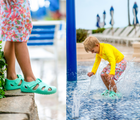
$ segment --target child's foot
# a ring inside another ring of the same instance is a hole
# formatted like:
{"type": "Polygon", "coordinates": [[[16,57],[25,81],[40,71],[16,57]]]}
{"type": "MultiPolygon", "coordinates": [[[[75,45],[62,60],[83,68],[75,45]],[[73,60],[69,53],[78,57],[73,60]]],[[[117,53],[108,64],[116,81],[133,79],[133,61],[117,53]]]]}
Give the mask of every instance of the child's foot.
{"type": "Polygon", "coordinates": [[[23,83],[21,85],[21,92],[34,93],[43,94],[47,95],[56,93],[56,87],[52,86],[50,86],[46,84],[39,79],[38,78],[34,81],[30,82],[23,81],[23,83]]]}
{"type": "Polygon", "coordinates": [[[115,92],[114,91],[110,91],[109,96],[109,97],[113,98],[117,96],[115,92]]]}
{"type": "Polygon", "coordinates": [[[105,91],[100,95],[104,96],[107,96],[110,92],[111,91],[107,90],[105,91]]]}
{"type": "Polygon", "coordinates": [[[5,79],[5,86],[6,90],[11,90],[20,89],[21,87],[21,85],[24,80],[22,76],[21,75],[17,75],[17,78],[14,80],[5,79]]]}
{"type": "Polygon", "coordinates": [[[109,96],[110,97],[114,99],[117,97],[118,98],[120,98],[122,96],[121,93],[117,92],[116,94],[114,91],[110,91],[109,96]]]}

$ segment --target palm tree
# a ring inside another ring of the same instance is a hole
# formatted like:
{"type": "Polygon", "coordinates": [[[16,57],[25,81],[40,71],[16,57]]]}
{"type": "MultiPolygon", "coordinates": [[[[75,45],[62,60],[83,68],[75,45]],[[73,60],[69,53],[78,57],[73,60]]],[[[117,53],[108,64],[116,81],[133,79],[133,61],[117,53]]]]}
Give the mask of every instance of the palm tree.
{"type": "Polygon", "coordinates": [[[129,7],[129,0],[127,0],[128,2],[127,1],[128,5],[128,25],[131,26],[130,20],[130,16],[129,7]]]}

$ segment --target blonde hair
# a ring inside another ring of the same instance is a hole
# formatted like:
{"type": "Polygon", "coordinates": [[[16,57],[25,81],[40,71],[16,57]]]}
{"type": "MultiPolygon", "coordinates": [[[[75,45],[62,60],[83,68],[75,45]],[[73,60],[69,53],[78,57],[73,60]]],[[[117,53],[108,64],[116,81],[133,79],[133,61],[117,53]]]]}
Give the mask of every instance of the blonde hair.
{"type": "Polygon", "coordinates": [[[90,36],[86,38],[83,43],[84,47],[86,52],[88,52],[96,46],[96,44],[100,44],[99,40],[95,37],[94,36],[90,36]]]}

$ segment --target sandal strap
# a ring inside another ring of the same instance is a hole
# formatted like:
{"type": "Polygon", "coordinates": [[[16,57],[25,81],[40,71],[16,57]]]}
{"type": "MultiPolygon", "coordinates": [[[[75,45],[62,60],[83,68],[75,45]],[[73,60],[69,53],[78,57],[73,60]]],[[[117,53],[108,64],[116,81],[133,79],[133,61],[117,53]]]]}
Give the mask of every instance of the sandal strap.
{"type": "Polygon", "coordinates": [[[116,93],[113,91],[111,91],[109,96],[113,96],[111,95],[115,96],[114,95],[116,96],[116,93]]]}
{"type": "Polygon", "coordinates": [[[18,74],[17,73],[17,77],[21,79],[23,79],[22,75],[18,74]]]}
{"type": "Polygon", "coordinates": [[[18,85],[19,84],[19,80],[15,80],[13,83],[13,84],[18,85]]]}
{"type": "Polygon", "coordinates": [[[111,91],[107,90],[105,91],[100,95],[105,95],[109,93],[111,91]]]}
{"type": "Polygon", "coordinates": [[[14,80],[13,84],[14,82],[17,86],[18,85],[20,81],[19,80],[19,79],[23,81],[24,80],[22,76],[21,75],[17,75],[18,78],[14,80]]]}
{"type": "Polygon", "coordinates": [[[41,88],[45,87],[44,90],[45,88],[48,92],[49,87],[50,88],[52,87],[48,85],[43,82],[41,82],[40,84],[39,82],[39,87],[35,90],[39,89],[43,89],[41,88]]]}
{"type": "Polygon", "coordinates": [[[28,86],[30,88],[34,87],[38,84],[42,82],[38,77],[36,80],[36,81],[29,82],[26,86],[28,86]]]}
{"type": "Polygon", "coordinates": [[[19,89],[21,88],[21,83],[19,86],[20,81],[22,81],[23,83],[24,79],[21,75],[17,75],[17,78],[14,80],[10,80],[6,78],[5,81],[5,86],[6,90],[10,90],[19,89]]]}
{"type": "Polygon", "coordinates": [[[41,82],[43,81],[37,78],[36,81],[29,82],[23,81],[23,84],[21,86],[21,90],[22,92],[26,92],[29,93],[27,92],[31,93],[29,92],[34,93],[44,94],[47,95],[52,94],[56,92],[56,87],[52,86],[50,86],[46,84],[43,82],[41,82]],[[36,87],[38,88],[34,90],[33,88],[38,84],[40,86],[36,87]],[[49,88],[53,89],[50,91],[48,91],[48,87],[49,88]],[[45,88],[42,90],[42,89],[44,86],[45,88]]]}

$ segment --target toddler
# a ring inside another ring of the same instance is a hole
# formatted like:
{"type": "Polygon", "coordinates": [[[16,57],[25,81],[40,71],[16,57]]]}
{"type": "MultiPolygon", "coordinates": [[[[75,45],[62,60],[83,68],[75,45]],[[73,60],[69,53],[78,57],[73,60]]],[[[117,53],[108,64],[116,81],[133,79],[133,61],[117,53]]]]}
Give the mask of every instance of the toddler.
{"type": "Polygon", "coordinates": [[[124,55],[118,50],[113,46],[109,44],[105,43],[100,43],[98,39],[97,38],[93,36],[90,36],[86,38],[83,43],[85,48],[86,52],[96,53],[96,57],[95,62],[91,71],[90,73],[89,71],[87,75],[90,77],[93,75],[95,75],[101,61],[101,59],[107,60],[109,63],[103,70],[101,73],[101,77],[103,82],[105,85],[107,89],[106,91],[102,93],[103,96],[107,96],[109,93],[109,97],[120,96],[120,95],[117,91],[117,87],[115,81],[117,81],[126,68],[127,63],[125,59],[124,60],[124,55]]]}

